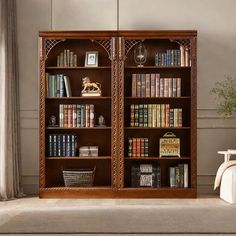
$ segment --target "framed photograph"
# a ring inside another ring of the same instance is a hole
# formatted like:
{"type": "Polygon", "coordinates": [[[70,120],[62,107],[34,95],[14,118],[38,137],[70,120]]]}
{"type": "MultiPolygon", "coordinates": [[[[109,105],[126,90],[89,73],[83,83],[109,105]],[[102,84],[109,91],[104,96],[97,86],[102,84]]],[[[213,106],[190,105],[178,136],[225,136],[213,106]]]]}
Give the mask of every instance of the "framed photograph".
{"type": "Polygon", "coordinates": [[[88,51],[87,53],[86,51],[85,63],[85,67],[97,67],[98,65],[98,52],[96,51],[88,51]]]}

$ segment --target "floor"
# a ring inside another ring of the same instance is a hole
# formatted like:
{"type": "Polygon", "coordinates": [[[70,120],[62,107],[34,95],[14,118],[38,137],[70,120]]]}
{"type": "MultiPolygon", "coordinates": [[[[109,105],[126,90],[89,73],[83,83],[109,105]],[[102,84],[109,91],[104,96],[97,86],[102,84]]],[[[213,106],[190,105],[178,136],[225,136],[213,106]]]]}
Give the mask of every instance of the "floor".
{"type": "MultiPolygon", "coordinates": [[[[183,209],[203,209],[202,214],[204,215],[207,208],[211,210],[214,209],[221,211],[223,209],[227,209],[231,211],[231,213],[225,216],[232,214],[232,209],[236,214],[236,204],[231,205],[218,198],[216,195],[208,196],[203,195],[195,199],[39,199],[38,197],[24,198],[11,201],[0,202],[0,234],[3,235],[55,235],[68,235],[67,233],[63,232],[49,232],[45,231],[44,233],[38,232],[33,232],[32,234],[28,231],[23,233],[22,228],[17,231],[17,223],[16,226],[16,232],[12,229],[8,232],[4,231],[4,226],[14,221],[15,218],[25,212],[40,212],[53,209],[61,212],[76,209],[84,209],[93,210],[96,215],[96,210],[103,209],[127,209],[125,210],[142,209],[159,209],[177,208],[179,213],[183,209]]],[[[141,236],[146,235],[150,236],[155,235],[193,235],[200,235],[193,233],[181,233],[172,231],[167,234],[163,233],[144,233],[140,232],[132,233],[128,233],[124,232],[120,234],[116,232],[112,233],[107,232],[103,233],[78,233],[73,230],[69,232],[69,235],[77,235],[83,236],[96,235],[104,235],[108,236],[115,235],[131,236],[136,235],[141,236]]],[[[207,233],[199,233],[202,235],[236,235],[236,220],[235,223],[235,233],[231,229],[230,233],[212,233],[212,230],[207,233]]],[[[191,224],[191,217],[187,223],[191,224]]],[[[14,223],[12,223],[12,227],[14,228],[14,223]]],[[[36,221],[34,225],[38,225],[36,221]]],[[[31,221],[34,221],[33,216],[31,221]]],[[[221,227],[224,227],[223,222],[221,227]]]]}

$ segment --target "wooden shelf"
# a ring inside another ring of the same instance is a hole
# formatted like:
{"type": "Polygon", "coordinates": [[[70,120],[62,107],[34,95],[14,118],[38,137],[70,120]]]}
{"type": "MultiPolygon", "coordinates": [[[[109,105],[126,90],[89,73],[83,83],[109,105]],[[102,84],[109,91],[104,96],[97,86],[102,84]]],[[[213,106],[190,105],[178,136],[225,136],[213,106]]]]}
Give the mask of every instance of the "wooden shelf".
{"type": "Polygon", "coordinates": [[[78,127],[74,128],[70,127],[72,128],[57,127],[46,127],[46,129],[51,130],[72,130],[70,129],[77,130],[108,130],[112,128],[110,127],[78,127]]]}
{"type": "Polygon", "coordinates": [[[125,157],[125,160],[189,160],[192,158],[188,157],[125,157]]]}
{"type": "Polygon", "coordinates": [[[47,100],[110,100],[113,98],[109,97],[96,96],[92,96],[90,97],[46,97],[47,100]]]}
{"type": "Polygon", "coordinates": [[[63,70],[61,69],[66,70],[74,70],[81,69],[92,70],[107,69],[111,69],[111,66],[106,66],[90,67],[79,66],[75,67],[60,67],[54,66],[56,67],[52,66],[54,67],[47,67],[44,69],[53,70],[63,70]]]}
{"type": "Polygon", "coordinates": [[[124,127],[124,129],[131,130],[137,130],[135,129],[142,130],[147,130],[145,129],[150,130],[165,129],[191,129],[191,127],[124,127]]]}
{"type": "Polygon", "coordinates": [[[134,97],[128,96],[130,97],[125,97],[125,99],[135,100],[139,100],[140,98],[140,100],[145,99],[143,100],[151,99],[149,100],[162,99],[174,99],[172,100],[179,99],[188,99],[192,98],[189,96],[175,97],[134,97]]]}
{"type": "Polygon", "coordinates": [[[138,70],[147,69],[189,69],[192,67],[186,66],[145,66],[141,67],[133,66],[125,66],[125,69],[140,69],[138,70]]]}
{"type": "Polygon", "coordinates": [[[91,157],[93,156],[87,157],[83,157],[77,156],[75,157],[46,157],[46,160],[89,160],[87,159],[94,160],[111,160],[111,156],[103,156],[91,157]]]}

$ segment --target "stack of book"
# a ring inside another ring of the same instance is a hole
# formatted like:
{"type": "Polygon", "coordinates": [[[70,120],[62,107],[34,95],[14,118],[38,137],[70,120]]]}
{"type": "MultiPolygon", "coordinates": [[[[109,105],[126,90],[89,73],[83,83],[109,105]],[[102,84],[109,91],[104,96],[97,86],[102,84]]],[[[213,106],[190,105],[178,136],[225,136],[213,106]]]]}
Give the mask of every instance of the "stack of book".
{"type": "Polygon", "coordinates": [[[48,155],[50,157],[57,157],[55,156],[61,157],[65,156],[69,157],[72,156],[76,156],[77,139],[76,135],[72,134],[49,134],[49,138],[48,155]]]}
{"type": "Polygon", "coordinates": [[[128,138],[128,157],[147,157],[149,156],[148,152],[149,154],[148,148],[149,150],[148,139],[149,138],[128,138]]]}
{"type": "Polygon", "coordinates": [[[186,46],[180,46],[180,49],[170,49],[165,51],[167,52],[160,52],[156,53],[155,58],[155,65],[158,66],[191,66],[191,62],[189,48],[186,46]]]}
{"type": "Polygon", "coordinates": [[[188,164],[180,164],[178,165],[173,167],[169,167],[169,183],[170,187],[188,188],[188,164]]]}
{"type": "Polygon", "coordinates": [[[60,67],[76,67],[77,65],[77,56],[74,52],[69,50],[70,49],[65,49],[64,51],[60,53],[61,54],[57,56],[57,66],[60,67]]]}
{"type": "Polygon", "coordinates": [[[59,107],[59,126],[63,128],[71,128],[86,127],[86,128],[90,127],[94,127],[94,104],[60,104],[59,107]]]}
{"type": "Polygon", "coordinates": [[[132,74],[132,97],[180,97],[181,95],[181,78],[160,78],[160,74],[132,74]]]}
{"type": "Polygon", "coordinates": [[[70,83],[69,78],[68,76],[62,74],[50,75],[47,72],[46,75],[46,88],[47,96],[50,97],[62,97],[67,96],[65,97],[70,97],[72,96],[70,83]]]}
{"type": "Polygon", "coordinates": [[[154,128],[165,127],[182,127],[182,108],[170,108],[170,104],[131,104],[130,107],[130,127],[150,127],[154,128]]]}
{"type": "Polygon", "coordinates": [[[158,66],[180,66],[181,64],[181,54],[179,49],[169,49],[165,51],[167,52],[160,52],[156,53],[155,58],[155,65],[158,66]]]}

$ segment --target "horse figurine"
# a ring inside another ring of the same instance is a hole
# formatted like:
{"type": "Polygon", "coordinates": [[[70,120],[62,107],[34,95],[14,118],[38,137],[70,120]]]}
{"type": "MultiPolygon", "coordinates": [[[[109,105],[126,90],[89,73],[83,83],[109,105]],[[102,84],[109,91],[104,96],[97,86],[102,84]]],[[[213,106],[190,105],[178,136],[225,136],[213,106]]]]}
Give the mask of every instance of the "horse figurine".
{"type": "Polygon", "coordinates": [[[82,95],[84,93],[89,93],[89,92],[93,93],[97,93],[101,94],[101,84],[96,82],[90,82],[90,78],[89,77],[85,77],[83,78],[82,79],[82,84],[83,90],[81,91],[82,95]]]}

